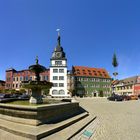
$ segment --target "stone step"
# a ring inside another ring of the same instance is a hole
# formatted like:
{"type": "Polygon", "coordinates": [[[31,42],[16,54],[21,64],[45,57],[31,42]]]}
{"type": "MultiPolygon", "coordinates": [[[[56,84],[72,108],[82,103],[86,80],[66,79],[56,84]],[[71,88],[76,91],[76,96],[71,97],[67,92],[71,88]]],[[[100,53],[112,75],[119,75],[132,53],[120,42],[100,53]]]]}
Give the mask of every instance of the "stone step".
{"type": "MultiPolygon", "coordinates": [[[[15,135],[21,136],[22,137],[31,139],[36,140],[38,140],[42,138],[53,134],[71,125],[80,121],[81,120],[85,120],[84,118],[88,116],[89,114],[86,112],[85,112],[81,114],[66,120],[55,124],[46,124],[38,126],[33,126],[21,124],[13,122],[8,121],[6,120],[0,119],[0,129],[4,130],[5,131],[9,132],[15,135]]],[[[1,136],[0,139],[2,139],[1,136]]]]}
{"type": "Polygon", "coordinates": [[[89,115],[89,116],[81,120],[76,123],[75,123],[72,125],[54,134],[40,140],[58,140],[58,138],[61,140],[69,140],[82,130],[88,125],[90,124],[88,123],[90,123],[97,117],[95,116],[89,115]]]}

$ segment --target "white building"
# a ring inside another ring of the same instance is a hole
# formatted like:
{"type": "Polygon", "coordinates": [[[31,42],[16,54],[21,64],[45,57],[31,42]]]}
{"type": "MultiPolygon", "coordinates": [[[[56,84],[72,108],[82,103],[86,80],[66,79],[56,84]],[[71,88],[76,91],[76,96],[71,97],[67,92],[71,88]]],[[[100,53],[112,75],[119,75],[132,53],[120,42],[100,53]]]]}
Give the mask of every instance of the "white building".
{"type": "Polygon", "coordinates": [[[50,60],[51,64],[50,65],[50,82],[54,83],[53,84],[53,86],[50,90],[50,95],[54,97],[69,97],[70,95],[68,94],[67,85],[67,60],[65,56],[65,54],[62,47],[61,48],[60,40],[60,36],[58,33],[58,40],[57,38],[58,43],[52,55],[52,58],[50,60]]]}

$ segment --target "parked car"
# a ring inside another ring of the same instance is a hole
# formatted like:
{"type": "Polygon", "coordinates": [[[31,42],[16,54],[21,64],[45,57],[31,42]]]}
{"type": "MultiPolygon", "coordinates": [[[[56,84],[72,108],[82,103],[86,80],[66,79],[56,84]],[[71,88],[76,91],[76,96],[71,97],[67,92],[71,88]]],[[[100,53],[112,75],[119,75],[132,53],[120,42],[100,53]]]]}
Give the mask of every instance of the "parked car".
{"type": "Polygon", "coordinates": [[[132,99],[131,98],[129,95],[128,95],[123,95],[123,100],[127,101],[132,99]]]}
{"type": "Polygon", "coordinates": [[[138,100],[138,96],[136,95],[130,95],[130,99],[133,100],[138,100]]]}
{"type": "Polygon", "coordinates": [[[17,98],[22,95],[18,93],[16,94],[15,92],[13,95],[12,93],[10,97],[13,98],[17,98]]]}
{"type": "Polygon", "coordinates": [[[1,93],[0,94],[0,99],[4,98],[5,94],[1,93]]]}
{"type": "Polygon", "coordinates": [[[10,98],[10,94],[0,93],[0,99],[6,98],[10,98]]]}
{"type": "Polygon", "coordinates": [[[110,100],[108,101],[123,101],[124,97],[123,99],[123,96],[115,94],[114,94],[106,99],[110,100]]]}
{"type": "Polygon", "coordinates": [[[19,96],[18,99],[29,99],[30,96],[27,94],[23,94],[19,96]]]}

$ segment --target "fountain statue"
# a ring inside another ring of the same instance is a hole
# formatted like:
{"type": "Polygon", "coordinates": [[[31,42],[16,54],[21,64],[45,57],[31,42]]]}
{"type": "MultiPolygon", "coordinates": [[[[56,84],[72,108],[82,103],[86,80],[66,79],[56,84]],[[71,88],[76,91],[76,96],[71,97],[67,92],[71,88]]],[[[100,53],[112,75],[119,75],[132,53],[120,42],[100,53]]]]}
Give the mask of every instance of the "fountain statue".
{"type": "Polygon", "coordinates": [[[29,66],[29,69],[30,71],[35,73],[35,81],[30,80],[28,81],[23,81],[22,83],[22,87],[27,89],[31,89],[32,94],[31,95],[29,102],[32,104],[39,104],[43,103],[42,94],[41,96],[41,91],[44,89],[50,89],[52,87],[52,83],[47,81],[40,81],[40,73],[45,71],[47,69],[43,66],[38,64],[38,57],[36,57],[36,64],[34,65],[29,66]]]}

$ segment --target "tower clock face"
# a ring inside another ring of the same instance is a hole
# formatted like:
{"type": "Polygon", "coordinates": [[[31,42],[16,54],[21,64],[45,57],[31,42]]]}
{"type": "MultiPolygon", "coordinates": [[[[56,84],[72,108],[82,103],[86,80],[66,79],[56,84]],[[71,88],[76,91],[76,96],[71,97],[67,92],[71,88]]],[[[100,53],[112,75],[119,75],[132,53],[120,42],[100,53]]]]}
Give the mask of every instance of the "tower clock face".
{"type": "Polygon", "coordinates": [[[57,58],[60,58],[61,56],[61,52],[57,52],[56,55],[57,58]]]}

